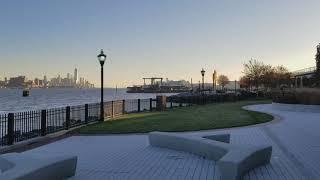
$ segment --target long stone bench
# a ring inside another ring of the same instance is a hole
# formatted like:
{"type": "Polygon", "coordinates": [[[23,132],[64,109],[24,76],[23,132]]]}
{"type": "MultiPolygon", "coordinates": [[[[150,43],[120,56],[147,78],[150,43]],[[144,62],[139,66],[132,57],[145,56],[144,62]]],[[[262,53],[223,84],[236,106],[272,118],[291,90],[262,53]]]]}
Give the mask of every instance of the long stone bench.
{"type": "Polygon", "coordinates": [[[150,132],[149,135],[149,142],[151,146],[153,146],[188,152],[199,155],[212,160],[216,161],[220,171],[222,180],[236,180],[240,179],[245,173],[254,168],[258,166],[266,164],[270,162],[272,151],[272,146],[245,146],[229,144],[230,140],[230,135],[226,134],[206,136],[199,137],[174,133],[158,132],[150,132]]]}
{"type": "Polygon", "coordinates": [[[22,153],[9,153],[7,154],[0,155],[0,179],[9,180],[33,180],[37,179],[56,180],[60,180],[66,179],[75,175],[77,160],[77,156],[55,155],[48,154],[44,155],[33,155],[22,153]]]}

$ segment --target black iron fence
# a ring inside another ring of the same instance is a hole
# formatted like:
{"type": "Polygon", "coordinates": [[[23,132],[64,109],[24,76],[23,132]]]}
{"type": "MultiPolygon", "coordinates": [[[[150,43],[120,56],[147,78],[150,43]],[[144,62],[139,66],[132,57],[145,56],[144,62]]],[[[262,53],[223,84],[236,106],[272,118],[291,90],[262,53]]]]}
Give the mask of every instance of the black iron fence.
{"type": "MultiPolygon", "coordinates": [[[[0,147],[9,145],[26,140],[65,130],[83,125],[100,120],[100,103],[92,103],[94,104],[89,104],[56,108],[49,109],[10,113],[6,114],[0,114],[0,147]]],[[[152,98],[148,99],[133,99],[104,102],[104,117],[108,119],[125,114],[149,111],[155,111],[157,108],[157,100],[152,98]]],[[[202,104],[233,101],[248,99],[255,99],[258,97],[253,94],[243,94],[222,94],[182,96],[171,96],[167,98],[166,108],[180,107],[195,104],[202,104]]]]}
{"type": "Polygon", "coordinates": [[[0,145],[7,144],[7,141],[3,138],[1,137],[5,137],[8,133],[8,128],[6,128],[8,125],[8,115],[6,114],[0,114],[0,134],[1,138],[0,145]]]}
{"type": "MultiPolygon", "coordinates": [[[[100,115],[100,103],[96,103],[90,104],[62,107],[49,109],[10,113],[6,114],[0,114],[0,146],[12,145],[12,144],[26,140],[65,130],[87,124],[95,121],[99,121],[100,115]]],[[[123,100],[104,102],[104,108],[105,118],[112,118],[123,114],[134,113],[156,110],[156,100],[151,98],[149,99],[135,99],[123,100]]],[[[173,102],[167,102],[167,107],[170,108],[186,105],[184,102],[184,104],[173,102]]]]}
{"type": "Polygon", "coordinates": [[[248,92],[242,92],[237,94],[233,93],[229,93],[213,94],[194,94],[179,96],[180,95],[172,96],[168,97],[168,102],[176,104],[202,104],[214,103],[225,102],[232,102],[240,100],[246,100],[264,98],[269,98],[267,97],[261,96],[257,94],[248,92]]]}

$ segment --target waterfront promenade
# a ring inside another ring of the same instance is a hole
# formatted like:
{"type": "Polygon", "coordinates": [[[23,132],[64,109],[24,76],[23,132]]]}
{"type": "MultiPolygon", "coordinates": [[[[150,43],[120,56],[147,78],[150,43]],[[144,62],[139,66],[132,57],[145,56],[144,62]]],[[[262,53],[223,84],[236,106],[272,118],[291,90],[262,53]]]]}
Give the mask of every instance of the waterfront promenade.
{"type": "MultiPolygon", "coordinates": [[[[73,136],[26,152],[31,154],[34,153],[46,155],[51,154],[74,154],[78,156],[78,164],[76,176],[71,180],[86,179],[176,179],[219,179],[219,172],[214,161],[208,160],[192,154],[165,149],[152,147],[149,146],[146,134],[137,134],[135,135],[112,135],[90,136],[73,136]]],[[[320,169],[320,146],[316,143],[320,137],[320,132],[318,132],[320,112],[293,112],[275,109],[270,103],[265,105],[255,105],[247,107],[248,109],[270,113],[276,115],[276,119],[270,123],[257,125],[249,127],[235,128],[231,129],[190,132],[184,133],[190,135],[216,134],[217,133],[226,132],[231,134],[231,143],[238,144],[271,144],[273,148],[271,163],[265,166],[259,167],[245,175],[244,179],[281,179],[285,180],[302,179],[320,179],[320,173],[316,170],[320,169]]]]}

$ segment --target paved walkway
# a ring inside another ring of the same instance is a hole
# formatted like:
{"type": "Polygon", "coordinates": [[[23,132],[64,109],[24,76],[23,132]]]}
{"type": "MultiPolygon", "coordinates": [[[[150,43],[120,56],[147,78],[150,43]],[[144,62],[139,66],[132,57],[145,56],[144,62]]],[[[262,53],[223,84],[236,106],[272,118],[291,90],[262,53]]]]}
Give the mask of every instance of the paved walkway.
{"type": "MultiPolygon", "coordinates": [[[[78,163],[76,175],[72,180],[107,179],[127,179],[144,180],[157,179],[161,180],[172,179],[196,179],[201,180],[212,179],[221,179],[218,171],[215,162],[192,154],[165,149],[160,148],[150,147],[146,135],[111,135],[109,136],[74,136],[29,151],[26,153],[61,154],[74,154],[78,156],[78,163]]],[[[255,105],[247,108],[254,110],[271,113],[279,116],[283,119],[273,123],[251,127],[238,128],[223,130],[215,130],[186,133],[191,135],[212,134],[226,132],[231,134],[231,143],[238,144],[271,144],[273,147],[273,151],[271,163],[265,166],[259,167],[246,174],[244,180],[254,179],[265,180],[274,179],[281,180],[320,179],[320,143],[318,143],[320,136],[320,113],[294,112],[276,110],[271,104],[269,105],[255,105]]]]}

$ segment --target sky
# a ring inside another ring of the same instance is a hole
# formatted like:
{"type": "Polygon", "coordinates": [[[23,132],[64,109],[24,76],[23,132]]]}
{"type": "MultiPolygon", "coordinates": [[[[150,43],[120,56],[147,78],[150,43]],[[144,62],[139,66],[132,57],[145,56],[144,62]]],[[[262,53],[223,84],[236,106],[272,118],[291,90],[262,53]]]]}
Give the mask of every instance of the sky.
{"type": "Polygon", "coordinates": [[[21,75],[25,75],[30,78],[41,77],[46,74],[49,78],[59,75],[65,76],[68,72],[72,73],[76,66],[81,76],[100,86],[100,66],[96,57],[100,49],[104,49],[108,57],[104,67],[105,71],[104,82],[106,87],[124,87],[135,84],[143,84],[142,77],[162,77],[177,80],[183,79],[198,82],[201,78],[200,72],[203,67],[206,71],[205,82],[211,82],[213,70],[228,76],[230,80],[239,79],[243,68],[243,64],[252,58],[257,59],[271,65],[285,65],[290,71],[315,66],[316,45],[320,43],[320,0],[314,0],[217,0],[53,0],[0,0],[0,78],[21,75]]]}

